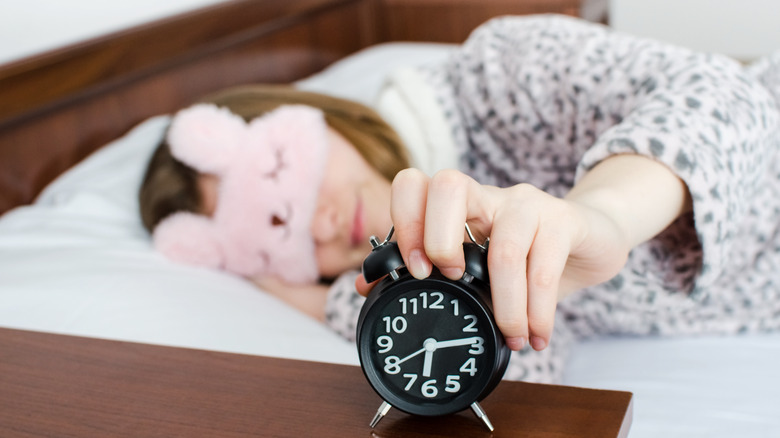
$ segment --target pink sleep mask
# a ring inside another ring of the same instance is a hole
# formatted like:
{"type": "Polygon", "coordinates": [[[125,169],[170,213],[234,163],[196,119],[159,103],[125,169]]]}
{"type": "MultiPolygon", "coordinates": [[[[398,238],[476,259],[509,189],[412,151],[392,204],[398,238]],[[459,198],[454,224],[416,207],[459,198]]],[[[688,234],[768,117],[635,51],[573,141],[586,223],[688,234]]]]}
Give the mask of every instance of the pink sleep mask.
{"type": "Polygon", "coordinates": [[[310,229],[327,160],[329,142],[326,123],[322,111],[304,105],[285,105],[247,123],[229,110],[209,104],[198,104],[181,111],[173,117],[167,136],[172,156],[201,173],[214,175],[220,179],[215,210],[211,217],[189,212],[177,212],[164,219],[154,230],[153,237],[155,248],[174,261],[225,270],[248,278],[277,277],[289,283],[312,283],[318,278],[315,248],[310,229]]]}

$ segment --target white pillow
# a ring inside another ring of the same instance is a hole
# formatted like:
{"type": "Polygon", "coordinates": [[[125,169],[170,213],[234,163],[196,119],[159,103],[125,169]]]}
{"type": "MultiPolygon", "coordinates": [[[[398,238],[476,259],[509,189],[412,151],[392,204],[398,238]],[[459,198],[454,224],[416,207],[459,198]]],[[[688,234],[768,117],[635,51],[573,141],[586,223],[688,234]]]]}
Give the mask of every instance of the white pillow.
{"type": "Polygon", "coordinates": [[[336,62],[323,71],[297,82],[296,86],[300,89],[328,94],[362,103],[369,106],[373,106],[378,92],[383,84],[389,73],[403,67],[410,67],[440,62],[450,55],[457,45],[439,43],[395,42],[374,45],[336,62]]]}
{"type": "Polygon", "coordinates": [[[168,123],[168,117],[163,116],[150,119],[68,171],[46,188],[34,204],[9,211],[0,221],[0,325],[7,327],[215,350],[353,364],[358,363],[354,347],[321,325],[239,278],[215,271],[174,264],[155,253],[139,218],[137,193],[146,164],[153,150],[160,141],[168,123]]]}
{"type": "MultiPolygon", "coordinates": [[[[174,264],[166,260],[154,251],[139,218],[137,194],[146,165],[153,151],[162,138],[169,122],[169,116],[158,116],[145,121],[122,137],[102,148],[52,182],[33,204],[12,210],[0,218],[0,326],[142,342],[343,363],[357,364],[357,355],[353,346],[326,328],[245,281],[224,273],[174,264]]],[[[363,101],[369,104],[389,71],[397,66],[430,62],[446,55],[451,45],[402,43],[382,45],[362,51],[299,83],[301,88],[363,101]]]]}
{"type": "MultiPolygon", "coordinates": [[[[12,210],[0,218],[0,326],[207,349],[356,364],[358,357],[353,346],[326,328],[241,279],[219,272],[179,265],[169,262],[154,251],[139,218],[137,194],[146,165],[154,149],[161,140],[169,122],[169,116],[158,116],[145,121],[122,137],[102,148],[52,182],[33,204],[12,210]]],[[[401,43],[381,45],[364,50],[299,83],[300,88],[363,101],[369,105],[389,71],[397,66],[430,62],[447,55],[452,45],[401,43]]]]}

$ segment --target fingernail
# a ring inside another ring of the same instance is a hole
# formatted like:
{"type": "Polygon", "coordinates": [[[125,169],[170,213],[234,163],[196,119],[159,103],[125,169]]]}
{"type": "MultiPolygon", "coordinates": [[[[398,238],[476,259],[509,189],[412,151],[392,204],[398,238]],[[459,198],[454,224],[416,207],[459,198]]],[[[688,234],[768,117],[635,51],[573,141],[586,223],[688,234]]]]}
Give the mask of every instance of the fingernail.
{"type": "Polygon", "coordinates": [[[519,351],[523,349],[526,345],[526,341],[525,337],[513,337],[509,338],[506,338],[506,343],[509,348],[514,351],[519,351]]]}
{"type": "Polygon", "coordinates": [[[414,249],[410,251],[409,258],[409,263],[408,267],[410,272],[412,276],[418,279],[422,279],[427,278],[430,274],[430,265],[423,253],[421,249],[414,249]]]}
{"type": "Polygon", "coordinates": [[[547,344],[546,340],[540,337],[536,336],[531,336],[530,341],[530,343],[533,349],[537,351],[540,351],[546,348],[547,344]]]}
{"type": "Polygon", "coordinates": [[[457,280],[463,277],[463,270],[459,268],[455,267],[452,268],[440,268],[440,272],[446,277],[453,280],[457,280]]]}

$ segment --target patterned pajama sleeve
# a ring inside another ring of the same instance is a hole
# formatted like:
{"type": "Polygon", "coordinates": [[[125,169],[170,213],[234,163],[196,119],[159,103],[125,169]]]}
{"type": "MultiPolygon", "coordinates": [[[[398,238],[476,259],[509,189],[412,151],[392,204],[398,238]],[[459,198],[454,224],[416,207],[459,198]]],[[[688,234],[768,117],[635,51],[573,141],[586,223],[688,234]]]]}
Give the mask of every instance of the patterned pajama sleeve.
{"type": "MultiPolygon", "coordinates": [[[[605,334],[662,335],[735,332],[776,327],[780,319],[777,273],[780,269],[780,167],[777,160],[780,111],[772,94],[733,60],[617,33],[601,26],[558,15],[497,18],[478,28],[447,63],[420,72],[434,90],[439,104],[451,126],[460,156],[461,169],[482,183],[504,186],[528,182],[556,196],[563,196],[584,173],[603,160],[618,153],[640,154],[665,164],[686,183],[693,200],[693,214],[681,218],[659,236],[633,250],[624,269],[611,281],[580,291],[559,304],[551,345],[541,353],[528,349],[513,355],[506,378],[559,382],[569,345],[576,338],[605,334]]],[[[327,321],[341,333],[354,338],[354,325],[360,305],[346,288],[332,294],[327,321]]]]}
{"type": "Polygon", "coordinates": [[[356,330],[359,314],[365,298],[358,294],[354,286],[355,280],[360,273],[359,271],[350,271],[339,276],[335,282],[331,285],[326,302],[325,313],[325,320],[328,327],[347,340],[356,341],[356,330]]]}
{"type": "Polygon", "coordinates": [[[482,25],[444,66],[427,68],[421,72],[436,91],[440,106],[450,122],[461,158],[461,168],[481,183],[508,186],[526,181],[556,196],[564,196],[583,173],[610,156],[623,153],[640,154],[665,164],[686,183],[693,199],[693,213],[679,220],[658,236],[633,250],[624,269],[612,280],[574,294],[558,305],[565,323],[578,338],[605,334],[666,335],[738,332],[775,329],[780,325],[780,220],[780,181],[777,160],[780,129],[777,100],[777,55],[749,72],[728,57],[702,53],[616,32],[600,25],[560,16],[502,17],[482,25]]]}

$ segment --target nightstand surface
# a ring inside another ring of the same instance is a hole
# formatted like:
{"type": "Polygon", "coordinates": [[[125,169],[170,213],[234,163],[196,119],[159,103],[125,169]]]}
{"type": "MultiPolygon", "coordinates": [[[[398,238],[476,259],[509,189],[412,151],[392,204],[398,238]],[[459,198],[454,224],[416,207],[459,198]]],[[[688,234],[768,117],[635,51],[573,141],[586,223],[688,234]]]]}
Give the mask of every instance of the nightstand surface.
{"type": "Polygon", "coordinates": [[[481,404],[496,428],[491,435],[469,410],[450,416],[431,418],[412,417],[394,409],[372,430],[368,425],[381,401],[369,386],[359,367],[87,338],[0,328],[0,436],[130,436],[309,437],[482,437],[626,437],[630,426],[632,411],[632,394],[624,392],[503,381],[481,404]]]}

